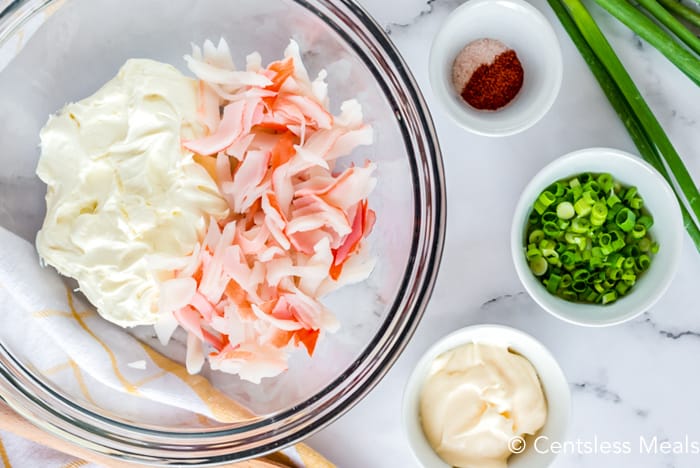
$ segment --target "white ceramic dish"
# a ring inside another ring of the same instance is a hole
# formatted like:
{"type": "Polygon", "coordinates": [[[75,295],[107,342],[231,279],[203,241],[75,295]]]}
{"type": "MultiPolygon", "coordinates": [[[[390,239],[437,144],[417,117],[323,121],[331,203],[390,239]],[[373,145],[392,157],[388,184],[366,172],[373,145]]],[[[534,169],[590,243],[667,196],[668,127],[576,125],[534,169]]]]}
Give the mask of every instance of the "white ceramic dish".
{"type": "Polygon", "coordinates": [[[683,240],[683,227],[680,209],[674,193],[663,177],[651,166],[639,158],[623,151],[605,148],[590,148],[571,153],[557,159],[542,169],[525,188],[517,205],[511,231],[511,248],[514,264],[519,277],[526,290],[541,307],[555,316],[568,322],[586,326],[609,326],[633,319],[653,306],[665,292],[673,279],[680,257],[683,240]],[[649,270],[644,273],[627,295],[608,305],[573,303],[551,295],[530,270],[524,252],[524,238],[526,223],[535,200],[543,190],[554,182],[584,172],[600,173],[607,172],[624,185],[636,186],[646,208],[655,219],[649,234],[660,244],[660,251],[653,257],[649,270]]]}
{"type": "Polygon", "coordinates": [[[506,136],[520,132],[532,126],[543,117],[550,108],[559,92],[563,71],[561,51],[556,35],[547,19],[533,6],[522,0],[470,0],[454,10],[447,19],[434,39],[430,53],[429,74],[432,89],[451,117],[464,128],[475,133],[488,136],[506,136]],[[466,104],[453,87],[451,78],[454,59],[465,45],[479,38],[490,38],[499,40],[516,51],[524,70],[524,82],[522,88],[514,100],[504,108],[493,112],[476,110],[466,104]]]}
{"type": "Polygon", "coordinates": [[[570,391],[565,375],[552,355],[539,341],[524,332],[508,327],[497,325],[478,325],[464,328],[447,335],[434,344],[419,360],[407,383],[403,398],[403,426],[410,445],[416,458],[422,466],[430,468],[450,468],[447,464],[434,452],[424,435],[420,422],[419,411],[420,396],[423,384],[428,376],[431,364],[441,354],[462,345],[474,342],[495,345],[504,346],[528,359],[537,371],[548,405],[548,416],[544,427],[534,437],[528,437],[524,448],[517,440],[513,447],[516,452],[523,447],[522,453],[515,454],[509,457],[508,468],[546,468],[557,456],[549,449],[551,442],[564,442],[569,424],[571,409],[571,398],[570,391]]]}

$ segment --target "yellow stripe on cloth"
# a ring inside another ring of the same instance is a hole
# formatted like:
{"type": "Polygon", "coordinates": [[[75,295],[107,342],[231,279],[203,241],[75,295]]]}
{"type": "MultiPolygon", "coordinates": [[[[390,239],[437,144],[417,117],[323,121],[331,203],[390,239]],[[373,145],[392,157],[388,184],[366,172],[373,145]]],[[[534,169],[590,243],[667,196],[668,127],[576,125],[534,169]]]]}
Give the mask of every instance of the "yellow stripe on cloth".
{"type": "Polygon", "coordinates": [[[159,379],[167,375],[168,371],[162,370],[161,371],[157,373],[144,378],[133,383],[137,388],[139,388],[146,384],[159,379]]]}
{"type": "Polygon", "coordinates": [[[41,372],[43,375],[47,376],[51,376],[59,373],[63,371],[71,368],[71,362],[70,360],[68,361],[63,363],[52,367],[41,372]]]}
{"type": "Polygon", "coordinates": [[[92,398],[83,377],[81,369],[75,361],[70,358],[67,362],[54,366],[41,372],[44,376],[51,376],[66,370],[71,369],[78,385],[85,399],[90,403],[95,404],[95,402],[92,398]]]}
{"type": "Polygon", "coordinates": [[[122,384],[127,392],[137,395],[139,393],[137,388],[125,378],[119,369],[116,357],[112,350],[88,327],[80,315],[76,311],[74,306],[72,292],[66,287],[67,298],[68,304],[73,317],[84,330],[96,341],[100,344],[109,356],[114,373],[116,377],[122,384]]]}
{"type": "MultiPolygon", "coordinates": [[[[33,316],[37,318],[46,318],[50,317],[61,316],[67,318],[74,318],[74,314],[70,312],[63,311],[50,309],[39,311],[34,313],[33,316]]],[[[84,318],[92,316],[94,313],[88,310],[78,313],[78,317],[84,318]]]]}
{"type": "Polygon", "coordinates": [[[95,401],[92,398],[85,382],[81,371],[78,365],[74,360],[70,360],[70,365],[72,369],[77,382],[82,393],[86,400],[91,404],[96,405],[95,401]]]}
{"type": "Polygon", "coordinates": [[[88,462],[84,460],[77,460],[63,466],[62,468],[78,468],[84,466],[88,464],[88,462]]]}
{"type": "Polygon", "coordinates": [[[11,466],[8,455],[5,449],[1,437],[0,439],[0,461],[2,461],[4,466],[4,468],[11,468],[11,466]]]}

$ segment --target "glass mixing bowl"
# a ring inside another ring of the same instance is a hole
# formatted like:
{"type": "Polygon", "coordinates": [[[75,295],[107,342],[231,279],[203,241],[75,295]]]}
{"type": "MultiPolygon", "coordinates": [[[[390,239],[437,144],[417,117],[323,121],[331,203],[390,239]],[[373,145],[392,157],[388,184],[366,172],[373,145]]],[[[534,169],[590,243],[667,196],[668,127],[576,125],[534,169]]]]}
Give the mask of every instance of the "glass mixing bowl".
{"type": "Polygon", "coordinates": [[[347,162],[377,161],[379,183],[369,201],[377,213],[377,223],[369,240],[379,263],[369,280],[330,295],[326,302],[342,323],[340,332],[323,337],[312,360],[296,352],[286,373],[257,386],[227,375],[204,374],[216,385],[251,407],[260,416],[237,424],[171,422],[164,424],[155,411],[135,415],[119,408],[119,401],[97,407],[31,367],[29,358],[12,346],[12,338],[19,330],[0,330],[0,394],[14,409],[48,431],[93,450],[132,461],[159,464],[210,464],[255,457],[294,443],[327,425],[357,403],[385,374],[413,334],[432,291],[443,246],[445,219],[444,177],[438,144],[428,109],[407,67],[382,29],[359,7],[348,0],[148,0],[30,0],[0,3],[0,140],[4,143],[0,158],[0,225],[32,242],[43,220],[45,188],[34,174],[38,156],[38,134],[48,117],[66,103],[88,96],[112,77],[127,58],[144,57],[171,63],[186,72],[182,55],[189,52],[189,44],[226,37],[239,64],[251,51],[259,50],[266,62],[279,58],[291,36],[299,42],[310,74],[327,68],[332,110],[337,113],[340,101],[355,97],[362,103],[367,121],[375,128],[376,144],[355,152],[347,162]]]}

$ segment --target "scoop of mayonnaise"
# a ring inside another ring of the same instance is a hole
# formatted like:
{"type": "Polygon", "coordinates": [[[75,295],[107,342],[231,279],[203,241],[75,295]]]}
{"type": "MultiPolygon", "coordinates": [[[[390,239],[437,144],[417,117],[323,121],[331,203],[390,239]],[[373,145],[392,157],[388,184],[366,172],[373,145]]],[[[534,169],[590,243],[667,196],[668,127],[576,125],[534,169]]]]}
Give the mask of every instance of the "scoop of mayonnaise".
{"type": "Polygon", "coordinates": [[[77,279],[81,290],[104,318],[123,326],[154,324],[158,319],[159,283],[172,277],[175,269],[181,268],[202,235],[209,217],[221,218],[227,216],[227,205],[210,176],[181,145],[181,138],[190,139],[203,134],[203,129],[197,122],[197,82],[184,76],[172,66],[150,60],[134,59],[126,62],[115,77],[93,95],[79,102],[67,105],[56,115],[51,117],[41,132],[41,155],[36,173],[48,185],[46,197],[47,213],[36,240],[37,249],[43,260],[65,275],[77,279]]]}
{"type": "Polygon", "coordinates": [[[511,452],[509,443],[514,437],[526,434],[535,434],[545,423],[547,416],[547,405],[537,374],[529,361],[506,348],[470,343],[441,354],[433,363],[428,378],[423,387],[420,402],[420,414],[423,430],[429,442],[438,455],[447,463],[458,468],[505,468],[511,452]]]}

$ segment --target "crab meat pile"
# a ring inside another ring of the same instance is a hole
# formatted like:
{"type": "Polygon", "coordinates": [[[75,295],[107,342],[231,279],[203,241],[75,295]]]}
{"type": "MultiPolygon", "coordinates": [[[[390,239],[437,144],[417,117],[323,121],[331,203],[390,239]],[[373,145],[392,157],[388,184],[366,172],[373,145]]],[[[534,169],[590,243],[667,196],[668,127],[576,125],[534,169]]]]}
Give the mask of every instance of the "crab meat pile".
{"type": "Polygon", "coordinates": [[[182,143],[211,174],[230,209],[227,219],[211,219],[206,234],[187,260],[187,266],[161,285],[160,306],[163,319],[155,328],[166,343],[178,324],[188,333],[187,367],[190,372],[199,372],[207,356],[212,369],[239,375],[242,379],[257,383],[264,377],[273,377],[286,370],[289,352],[302,345],[311,356],[321,333],[336,331],[339,322],[319,299],[340,286],[365,280],[375,265],[364,241],[376,218],[366,199],[376,184],[374,163],[336,169],[336,161],[361,145],[372,144],[372,128],[364,123],[360,104],[354,100],[343,102],[339,116],[329,114],[325,70],[310,81],[295,42],[291,41],[282,59],[263,67],[258,53],[247,56],[246,70],[236,70],[225,40],[216,45],[207,41],[202,49],[193,45],[193,54],[185,57],[189,68],[199,80],[199,115],[208,135],[182,143]]]}

